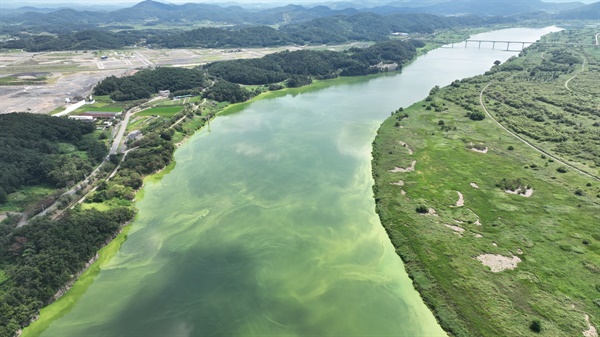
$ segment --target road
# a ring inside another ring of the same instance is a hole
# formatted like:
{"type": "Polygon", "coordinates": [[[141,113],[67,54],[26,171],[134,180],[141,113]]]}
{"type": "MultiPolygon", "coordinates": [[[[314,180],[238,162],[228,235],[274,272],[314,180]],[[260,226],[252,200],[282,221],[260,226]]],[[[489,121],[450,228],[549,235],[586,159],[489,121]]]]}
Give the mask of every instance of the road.
{"type": "Polygon", "coordinates": [[[584,55],[581,55],[583,59],[582,67],[580,72],[578,73],[577,73],[567,80],[564,85],[565,87],[568,91],[572,91],[568,86],[568,84],[569,82],[580,74],[584,72],[587,61],[587,60],[584,55]]]}
{"type": "Polygon", "coordinates": [[[83,100],[81,101],[76,103],[69,106],[63,111],[54,115],[52,116],[59,117],[67,115],[85,104],[85,100],[83,100]]]}
{"type": "Polygon", "coordinates": [[[123,119],[119,124],[119,129],[115,138],[113,141],[109,154],[116,154],[118,150],[123,137],[130,119],[132,113],[137,112],[137,108],[131,108],[126,112],[124,117],[123,119]]]}
{"type": "MultiPolygon", "coordinates": [[[[128,124],[132,113],[136,112],[138,108],[132,108],[126,112],[123,121],[119,123],[119,129],[117,135],[114,139],[110,149],[109,154],[116,154],[128,124]]],[[[93,181],[101,168],[104,165],[105,161],[104,161],[98,165],[90,175],[89,175],[81,182],[77,184],[67,191],[62,194],[57,200],[61,197],[65,195],[71,197],[75,195],[77,191],[83,188],[83,184],[87,181],[93,181]]],[[[41,212],[37,214],[30,219],[32,219],[39,216],[43,216],[57,209],[58,207],[58,202],[54,202],[53,204],[46,208],[41,212]]],[[[24,220],[18,223],[18,228],[28,223],[27,219],[24,220]]]]}
{"type": "Polygon", "coordinates": [[[563,161],[539,148],[529,142],[518,135],[514,133],[505,127],[495,119],[487,109],[483,101],[483,96],[484,92],[493,82],[489,82],[480,92],[480,97],[479,95],[480,104],[482,108],[488,117],[492,119],[497,125],[505,131],[525,144],[536,151],[547,156],[551,158],[555,161],[569,167],[574,170],[588,177],[598,180],[600,180],[600,177],[595,176],[590,174],[575,167],[563,161]]]}

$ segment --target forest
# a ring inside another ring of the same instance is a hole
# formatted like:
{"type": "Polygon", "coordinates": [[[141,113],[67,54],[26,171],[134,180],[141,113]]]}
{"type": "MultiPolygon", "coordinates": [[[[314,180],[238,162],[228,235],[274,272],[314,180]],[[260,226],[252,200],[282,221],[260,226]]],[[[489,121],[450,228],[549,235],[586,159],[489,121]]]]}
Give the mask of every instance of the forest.
{"type": "Polygon", "coordinates": [[[120,77],[110,76],[103,80],[94,87],[94,95],[110,95],[111,99],[118,101],[126,101],[147,98],[161,90],[169,90],[173,92],[201,87],[204,85],[204,75],[202,71],[197,69],[189,69],[169,67],[160,67],[153,69],[145,69],[138,72],[132,76],[120,77]]]}
{"type": "Polygon", "coordinates": [[[206,27],[183,31],[177,29],[163,30],[152,29],[151,26],[143,30],[122,30],[115,32],[103,29],[87,27],[77,32],[62,32],[54,36],[46,34],[32,34],[22,31],[16,31],[11,33],[16,39],[0,43],[0,48],[9,49],[22,49],[32,52],[62,50],[118,49],[130,46],[146,46],[154,48],[214,48],[267,47],[289,45],[324,44],[344,43],[350,41],[381,41],[387,39],[393,32],[420,33],[431,33],[438,29],[480,26],[508,22],[505,18],[490,17],[484,18],[476,16],[444,17],[428,14],[401,14],[383,15],[371,13],[359,13],[350,16],[342,15],[330,16],[299,23],[292,23],[277,29],[266,26],[237,26],[226,28],[214,28],[206,27]]]}
{"type": "Polygon", "coordinates": [[[365,48],[352,48],[344,52],[307,50],[287,51],[271,54],[259,59],[232,60],[215,62],[200,68],[189,69],[166,67],[142,70],[131,76],[121,77],[110,76],[94,87],[94,95],[109,95],[115,102],[148,98],[160,90],[168,90],[179,93],[202,92],[205,98],[222,102],[226,101],[234,103],[246,101],[254,94],[238,85],[260,85],[286,82],[290,88],[310,84],[313,77],[319,79],[334,78],[338,76],[361,76],[383,71],[374,65],[382,63],[395,63],[400,66],[416,56],[416,48],[424,45],[419,41],[386,40],[365,48]],[[215,79],[215,83],[208,85],[207,77],[215,79]]]}
{"type": "Polygon", "coordinates": [[[58,187],[65,187],[81,180],[92,171],[94,166],[104,158],[108,151],[104,143],[94,138],[91,134],[95,129],[95,124],[62,118],[26,113],[0,114],[0,173],[0,203],[6,202],[6,195],[22,187],[40,184],[48,184],[58,187]]]}
{"type": "Polygon", "coordinates": [[[0,303],[0,336],[13,336],[16,330],[25,325],[38,313],[41,308],[51,302],[55,293],[74,277],[107,241],[111,240],[122,224],[133,219],[134,211],[128,208],[114,208],[108,211],[102,212],[95,210],[70,210],[66,216],[59,220],[51,220],[45,217],[35,219],[25,226],[16,229],[5,221],[0,226],[0,277],[0,303]]]}

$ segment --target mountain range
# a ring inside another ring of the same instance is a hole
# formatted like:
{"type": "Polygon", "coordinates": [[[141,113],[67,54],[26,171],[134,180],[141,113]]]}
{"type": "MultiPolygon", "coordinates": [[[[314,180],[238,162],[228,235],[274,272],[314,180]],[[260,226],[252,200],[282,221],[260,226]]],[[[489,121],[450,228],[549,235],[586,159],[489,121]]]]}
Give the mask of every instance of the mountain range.
{"type": "Polygon", "coordinates": [[[70,9],[51,10],[47,8],[34,8],[30,7],[4,11],[2,20],[5,24],[18,24],[28,27],[59,25],[70,27],[74,25],[94,26],[109,25],[145,25],[150,26],[158,24],[179,25],[188,25],[192,23],[209,22],[228,25],[256,24],[279,26],[291,23],[297,23],[330,16],[341,15],[349,16],[361,12],[369,12],[386,15],[396,13],[424,13],[442,15],[464,15],[471,14],[483,16],[502,16],[540,12],[552,14],[562,18],[576,19],[580,18],[593,19],[600,19],[600,2],[586,5],[579,2],[551,3],[538,0],[521,0],[517,1],[505,0],[458,0],[421,2],[417,1],[396,1],[384,6],[368,8],[344,8],[339,2],[336,10],[326,6],[309,7],[294,5],[256,10],[252,10],[238,6],[224,7],[212,4],[190,3],[179,5],[164,3],[152,0],[146,0],[131,7],[106,12],[98,11],[81,11],[70,9]]]}

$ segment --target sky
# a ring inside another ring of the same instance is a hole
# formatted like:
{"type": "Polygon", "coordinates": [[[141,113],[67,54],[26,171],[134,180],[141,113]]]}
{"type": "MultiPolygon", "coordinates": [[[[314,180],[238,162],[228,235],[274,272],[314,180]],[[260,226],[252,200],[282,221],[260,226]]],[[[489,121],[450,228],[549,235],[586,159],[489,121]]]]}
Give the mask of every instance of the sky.
{"type": "MultiPolygon", "coordinates": [[[[96,4],[117,5],[125,8],[127,4],[133,4],[143,1],[129,0],[72,0],[15,0],[0,0],[0,7],[16,7],[34,4],[38,7],[43,7],[43,5],[69,4],[74,4],[78,6],[83,6],[91,4],[96,4]]],[[[318,3],[322,3],[344,1],[342,0],[201,0],[171,0],[167,1],[161,0],[157,1],[166,2],[177,4],[190,3],[219,3],[236,2],[242,4],[246,4],[259,3],[277,5],[283,5],[291,3],[295,4],[318,3]]],[[[584,3],[592,3],[598,0],[541,0],[545,2],[572,2],[576,1],[584,3]]],[[[394,2],[398,0],[380,0],[376,1],[364,1],[367,2],[376,2],[384,4],[388,2],[394,2]]],[[[510,1],[519,2],[522,0],[502,0],[505,1],[510,1]]],[[[423,2],[427,2],[429,0],[420,0],[423,2]]]]}

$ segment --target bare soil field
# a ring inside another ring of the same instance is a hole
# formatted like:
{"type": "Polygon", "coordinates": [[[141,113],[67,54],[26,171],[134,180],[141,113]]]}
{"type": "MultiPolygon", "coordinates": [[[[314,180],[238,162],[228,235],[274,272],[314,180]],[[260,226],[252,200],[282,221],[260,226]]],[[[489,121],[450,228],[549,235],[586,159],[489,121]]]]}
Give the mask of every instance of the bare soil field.
{"type": "Polygon", "coordinates": [[[65,99],[77,96],[85,96],[90,94],[95,84],[104,78],[112,75],[120,76],[137,69],[153,66],[171,66],[192,67],[216,61],[249,58],[258,58],[268,54],[285,50],[316,49],[342,50],[363,43],[335,46],[316,46],[298,47],[294,46],[271,48],[227,49],[133,49],[92,52],[88,51],[68,51],[35,53],[23,52],[8,52],[0,53],[0,79],[7,76],[23,79],[24,74],[43,74],[44,80],[34,84],[5,84],[0,86],[0,113],[21,112],[48,113],[65,104],[65,99]]]}

